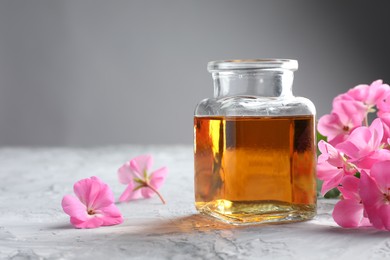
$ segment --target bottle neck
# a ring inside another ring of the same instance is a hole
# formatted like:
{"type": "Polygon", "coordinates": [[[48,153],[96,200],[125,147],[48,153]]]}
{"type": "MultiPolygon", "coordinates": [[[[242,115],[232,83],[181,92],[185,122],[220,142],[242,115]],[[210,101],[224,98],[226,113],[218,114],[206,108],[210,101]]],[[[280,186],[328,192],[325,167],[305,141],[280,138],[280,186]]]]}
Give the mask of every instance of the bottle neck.
{"type": "Polygon", "coordinates": [[[249,96],[272,97],[283,97],[292,96],[293,71],[281,69],[282,70],[237,70],[213,72],[212,74],[214,82],[214,97],[219,98],[237,96],[249,96]]]}

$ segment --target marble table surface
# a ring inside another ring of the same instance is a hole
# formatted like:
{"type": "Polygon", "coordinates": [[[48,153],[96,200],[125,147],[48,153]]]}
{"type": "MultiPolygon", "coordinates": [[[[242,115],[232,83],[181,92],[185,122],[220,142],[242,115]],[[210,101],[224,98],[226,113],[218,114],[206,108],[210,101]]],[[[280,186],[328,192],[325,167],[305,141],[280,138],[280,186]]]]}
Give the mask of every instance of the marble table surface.
{"type": "Polygon", "coordinates": [[[236,227],[221,223],[197,214],[193,202],[193,165],[192,148],[188,146],[113,146],[92,148],[0,148],[0,259],[191,259],[380,259],[390,259],[390,233],[369,228],[353,229],[342,229],[335,224],[331,217],[332,208],[335,202],[330,200],[319,200],[318,216],[311,221],[292,224],[236,227]],[[117,204],[125,219],[122,225],[85,230],[75,229],[70,225],[68,216],[62,211],[61,200],[64,195],[73,193],[72,186],[78,180],[95,175],[111,186],[117,199],[125,187],[117,181],[116,169],[124,162],[138,155],[151,153],[155,159],[155,168],[165,166],[169,167],[169,175],[161,191],[168,203],[164,205],[156,198],[117,204]]]}

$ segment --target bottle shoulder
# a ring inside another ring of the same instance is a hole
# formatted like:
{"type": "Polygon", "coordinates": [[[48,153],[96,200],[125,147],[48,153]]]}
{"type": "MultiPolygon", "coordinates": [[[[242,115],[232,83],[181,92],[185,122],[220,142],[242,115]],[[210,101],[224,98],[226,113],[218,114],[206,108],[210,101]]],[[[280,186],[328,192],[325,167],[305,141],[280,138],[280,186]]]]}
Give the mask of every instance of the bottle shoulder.
{"type": "Polygon", "coordinates": [[[269,97],[247,96],[233,96],[218,99],[210,98],[205,99],[199,102],[195,109],[195,116],[274,116],[284,116],[307,115],[316,115],[315,105],[308,99],[303,97],[287,96],[289,97],[269,97]]]}

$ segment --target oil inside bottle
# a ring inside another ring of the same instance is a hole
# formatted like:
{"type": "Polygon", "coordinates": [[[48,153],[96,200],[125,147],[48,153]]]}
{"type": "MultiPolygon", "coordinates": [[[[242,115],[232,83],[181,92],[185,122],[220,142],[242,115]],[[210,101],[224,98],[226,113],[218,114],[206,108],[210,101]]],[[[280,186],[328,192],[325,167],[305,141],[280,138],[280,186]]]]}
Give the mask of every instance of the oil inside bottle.
{"type": "Polygon", "coordinates": [[[195,195],[196,207],[199,212],[213,216],[231,224],[243,224],[277,222],[289,222],[300,221],[312,218],[316,212],[316,185],[315,176],[316,156],[314,132],[314,116],[295,116],[293,117],[195,117],[194,124],[195,142],[194,146],[195,172],[195,195]]]}

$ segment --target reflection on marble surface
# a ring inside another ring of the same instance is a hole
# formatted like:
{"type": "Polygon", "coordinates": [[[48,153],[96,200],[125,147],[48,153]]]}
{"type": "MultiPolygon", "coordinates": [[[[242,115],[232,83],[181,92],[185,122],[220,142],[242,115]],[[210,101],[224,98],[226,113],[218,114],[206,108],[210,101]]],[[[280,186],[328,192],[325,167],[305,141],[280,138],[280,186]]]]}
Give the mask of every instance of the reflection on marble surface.
{"type": "Polygon", "coordinates": [[[346,259],[381,259],[390,257],[390,234],[370,228],[352,229],[343,229],[338,227],[331,218],[334,201],[320,200],[317,218],[307,222],[279,225],[232,226],[198,214],[195,210],[193,202],[193,167],[192,148],[187,146],[116,146],[101,148],[79,149],[51,149],[6,148],[0,149],[0,258],[29,259],[61,258],[66,259],[101,258],[119,259],[131,257],[133,259],[294,259],[327,259],[331,258],[346,259]],[[154,154],[156,167],[166,165],[169,169],[169,175],[161,191],[168,203],[164,206],[157,197],[150,199],[117,204],[125,219],[122,225],[88,230],[74,229],[69,223],[68,216],[62,212],[60,203],[64,194],[72,193],[73,182],[94,175],[98,176],[111,186],[117,199],[125,187],[117,182],[116,170],[125,161],[137,155],[146,153],[154,154]]]}

